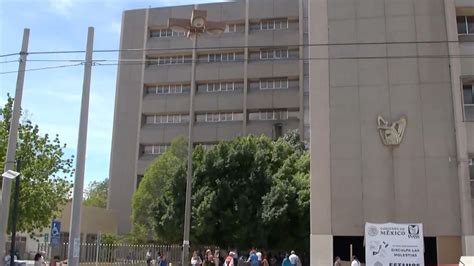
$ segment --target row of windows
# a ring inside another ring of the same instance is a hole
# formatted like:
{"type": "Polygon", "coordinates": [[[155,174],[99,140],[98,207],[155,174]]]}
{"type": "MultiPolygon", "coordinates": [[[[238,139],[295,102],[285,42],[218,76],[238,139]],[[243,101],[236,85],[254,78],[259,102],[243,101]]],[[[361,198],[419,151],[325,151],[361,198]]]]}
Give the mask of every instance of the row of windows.
{"type": "Polygon", "coordinates": [[[176,56],[161,56],[157,58],[152,58],[148,59],[148,65],[168,65],[183,64],[187,64],[192,63],[192,59],[191,56],[178,55],[176,56]]]}
{"type": "Polygon", "coordinates": [[[210,83],[198,84],[198,92],[225,92],[239,90],[243,90],[244,84],[241,82],[219,82],[217,83],[210,83]]]}
{"type": "Polygon", "coordinates": [[[208,62],[218,62],[235,61],[236,59],[236,53],[234,52],[232,53],[218,53],[208,54],[208,62]]]}
{"type": "Polygon", "coordinates": [[[287,79],[268,79],[266,80],[260,80],[259,85],[260,85],[259,88],[263,90],[272,89],[288,89],[289,87],[289,80],[287,79]]]}
{"type": "Polygon", "coordinates": [[[464,108],[465,120],[468,121],[474,121],[474,84],[469,84],[471,85],[464,85],[463,88],[463,98],[464,108]]]}
{"type": "Polygon", "coordinates": [[[196,114],[196,121],[199,122],[221,122],[238,121],[242,121],[243,119],[243,113],[239,112],[220,112],[218,113],[212,113],[196,114]]]}
{"type": "Polygon", "coordinates": [[[250,26],[250,30],[255,30],[253,31],[260,30],[258,31],[269,30],[275,30],[288,29],[289,23],[288,24],[288,19],[277,19],[273,20],[266,20],[255,23],[251,23],[250,26]]]}
{"type": "Polygon", "coordinates": [[[457,18],[457,22],[458,34],[474,34],[474,16],[458,16],[457,18]]]}
{"type": "Polygon", "coordinates": [[[159,145],[144,145],[143,148],[143,154],[148,155],[156,155],[164,153],[169,147],[169,145],[161,144],[159,145]]]}
{"type": "Polygon", "coordinates": [[[170,29],[159,29],[155,30],[151,30],[150,33],[150,37],[155,37],[159,38],[168,37],[181,37],[186,35],[186,33],[184,32],[180,32],[174,31],[170,29]]]}
{"type": "Polygon", "coordinates": [[[150,86],[146,88],[146,94],[176,94],[189,93],[190,91],[190,85],[186,84],[170,84],[168,85],[167,85],[150,86]]]}
{"type": "Polygon", "coordinates": [[[288,49],[271,49],[267,50],[264,50],[260,51],[260,59],[264,60],[273,59],[285,59],[289,58],[289,53],[288,49]]]}
{"type": "MultiPolygon", "coordinates": [[[[249,120],[252,121],[263,120],[261,121],[270,120],[287,120],[293,118],[298,118],[300,112],[296,111],[292,111],[285,109],[280,109],[276,110],[269,110],[253,111],[249,112],[249,120]]],[[[243,121],[243,112],[208,112],[206,113],[202,113],[196,114],[196,122],[218,122],[243,121]]],[[[168,114],[166,115],[149,115],[145,116],[145,124],[166,124],[189,123],[189,115],[185,114],[168,114]]]]}
{"type": "Polygon", "coordinates": [[[299,112],[297,111],[281,110],[269,110],[267,111],[249,112],[249,119],[250,121],[263,120],[287,120],[291,118],[298,118],[299,116],[299,112]]]}
{"type": "MultiPolygon", "coordinates": [[[[273,78],[271,79],[262,79],[258,81],[254,81],[250,82],[250,89],[270,90],[275,89],[282,89],[297,88],[299,81],[295,79],[296,80],[290,80],[287,78],[273,78]]],[[[244,89],[244,83],[232,81],[233,82],[220,82],[202,83],[197,85],[197,92],[221,92],[240,91],[244,89]]],[[[190,84],[170,84],[168,85],[164,85],[152,86],[146,87],[146,94],[175,94],[190,93],[190,84]]]]}
{"type": "Polygon", "coordinates": [[[170,114],[166,115],[149,115],[145,117],[145,123],[148,124],[170,124],[185,123],[189,122],[189,115],[177,114],[170,114]]]}
{"type": "MultiPolygon", "coordinates": [[[[253,52],[249,55],[251,60],[269,60],[290,59],[294,59],[298,58],[299,54],[297,50],[283,49],[266,49],[258,52],[253,52]]],[[[229,52],[231,53],[215,53],[200,55],[197,60],[202,63],[205,62],[211,63],[220,62],[240,62],[244,61],[244,53],[229,52]]],[[[155,58],[147,58],[148,65],[167,65],[184,64],[188,64],[192,63],[192,57],[188,55],[178,55],[174,56],[162,56],[155,58]]]]}

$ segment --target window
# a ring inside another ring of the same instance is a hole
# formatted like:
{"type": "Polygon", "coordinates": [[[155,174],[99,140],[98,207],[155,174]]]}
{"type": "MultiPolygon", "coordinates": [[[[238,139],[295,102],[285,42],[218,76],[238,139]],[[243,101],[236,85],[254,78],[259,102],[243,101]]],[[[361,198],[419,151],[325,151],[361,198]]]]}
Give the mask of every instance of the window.
{"type": "Polygon", "coordinates": [[[242,113],[234,112],[221,112],[217,113],[211,113],[197,114],[195,119],[199,122],[219,122],[238,121],[242,121],[243,119],[243,115],[242,113]]]}
{"type": "Polygon", "coordinates": [[[457,18],[457,22],[458,34],[474,34],[474,16],[458,16],[457,18]]]}
{"type": "Polygon", "coordinates": [[[272,89],[288,89],[289,87],[289,82],[287,78],[283,78],[285,79],[266,79],[260,80],[260,88],[261,90],[272,89]]]}
{"type": "Polygon", "coordinates": [[[474,121],[474,84],[470,84],[468,85],[464,85],[463,88],[463,97],[464,109],[465,121],[474,121]]]}
{"type": "Polygon", "coordinates": [[[189,93],[190,91],[190,85],[180,84],[169,84],[167,85],[150,86],[146,88],[146,94],[176,94],[189,93]]]}
{"type": "Polygon", "coordinates": [[[184,32],[179,32],[173,31],[170,29],[158,29],[156,30],[151,30],[150,33],[150,37],[162,38],[167,37],[179,37],[184,36],[187,34],[184,32]]]}
{"type": "Polygon", "coordinates": [[[224,32],[225,33],[233,33],[237,32],[237,24],[226,24],[226,26],[224,32]]]}
{"type": "Polygon", "coordinates": [[[231,61],[235,61],[236,57],[235,53],[218,53],[216,54],[209,54],[208,57],[208,62],[222,62],[231,61]]]}
{"type": "Polygon", "coordinates": [[[170,145],[166,145],[162,144],[160,145],[145,145],[143,150],[143,154],[148,155],[156,155],[161,154],[165,152],[169,146],[170,145]]]}
{"type": "Polygon", "coordinates": [[[288,24],[289,24],[287,19],[279,19],[275,20],[264,20],[260,22],[256,23],[252,23],[250,27],[251,27],[252,30],[260,30],[258,31],[267,30],[275,30],[288,29],[288,24]]]}
{"type": "Polygon", "coordinates": [[[185,123],[189,122],[189,117],[188,115],[176,114],[168,114],[166,115],[147,115],[145,118],[145,123],[148,124],[170,124],[185,123]]]}
{"type": "Polygon", "coordinates": [[[276,49],[274,50],[264,50],[260,51],[260,59],[264,60],[275,59],[279,59],[288,58],[289,52],[288,54],[288,49],[276,49]]]}

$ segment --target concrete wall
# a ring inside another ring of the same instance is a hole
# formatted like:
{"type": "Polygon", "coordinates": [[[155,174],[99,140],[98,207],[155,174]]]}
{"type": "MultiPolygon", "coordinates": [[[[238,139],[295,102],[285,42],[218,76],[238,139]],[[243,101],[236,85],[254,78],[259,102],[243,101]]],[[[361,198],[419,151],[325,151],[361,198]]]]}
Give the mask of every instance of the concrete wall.
{"type": "MultiPolygon", "coordinates": [[[[129,224],[131,205],[130,207],[131,197],[135,187],[135,183],[136,175],[135,171],[138,149],[137,145],[138,133],[138,128],[140,124],[140,105],[143,89],[142,76],[143,66],[138,64],[123,64],[118,67],[117,83],[115,100],[114,121],[112,141],[110,171],[111,182],[109,182],[108,208],[114,210],[122,210],[118,212],[119,232],[125,232],[130,229],[129,224]]],[[[145,21],[145,10],[134,10],[132,11],[124,12],[122,19],[122,25],[120,49],[135,49],[144,47],[145,21]]],[[[120,52],[120,59],[131,60],[142,60],[142,52],[127,52],[120,52]]]]}
{"type": "MultiPolygon", "coordinates": [[[[456,164],[450,163],[448,159],[456,154],[449,67],[449,61],[444,58],[432,58],[427,55],[447,55],[447,45],[442,43],[409,43],[411,44],[350,45],[330,46],[329,51],[332,58],[329,63],[330,75],[331,187],[333,235],[362,235],[364,222],[423,222],[425,235],[460,235],[458,185],[452,181],[457,178],[456,164]],[[408,124],[403,141],[400,146],[391,148],[383,145],[380,139],[376,119],[379,114],[391,122],[396,121],[403,115],[407,116],[408,124]],[[360,58],[343,60],[334,59],[341,56],[360,58]],[[343,192],[338,190],[346,187],[352,188],[343,192]],[[395,58],[406,55],[412,56],[404,58],[395,58]],[[380,58],[368,59],[375,56],[380,58]]],[[[406,0],[392,1],[349,0],[345,1],[329,1],[329,43],[365,43],[446,41],[444,15],[444,4],[442,0],[419,1],[406,0]]]]}
{"type": "MultiPolygon", "coordinates": [[[[81,234],[96,234],[100,232],[104,234],[117,234],[118,228],[117,212],[112,210],[107,210],[107,209],[89,206],[82,206],[81,213],[81,221],[80,230],[81,234]]],[[[71,203],[67,203],[63,209],[59,218],[61,222],[61,232],[69,232],[70,221],[71,215],[71,203]]]]}

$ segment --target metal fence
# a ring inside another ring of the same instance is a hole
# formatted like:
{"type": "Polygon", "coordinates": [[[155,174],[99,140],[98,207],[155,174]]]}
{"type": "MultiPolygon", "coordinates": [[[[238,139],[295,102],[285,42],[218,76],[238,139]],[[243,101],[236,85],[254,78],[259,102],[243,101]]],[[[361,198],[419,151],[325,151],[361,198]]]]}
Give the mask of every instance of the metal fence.
{"type": "MultiPolygon", "coordinates": [[[[181,265],[181,260],[182,246],[178,245],[142,245],[120,244],[107,244],[87,243],[81,243],[80,250],[79,260],[81,264],[93,264],[108,265],[112,264],[121,265],[125,264],[130,265],[146,265],[146,253],[150,250],[154,261],[157,258],[159,253],[165,256],[167,261],[173,265],[181,265]]],[[[58,255],[61,261],[67,259],[68,251],[68,243],[64,243],[54,247],[49,244],[38,244],[38,252],[44,251],[48,260],[58,255]]]]}

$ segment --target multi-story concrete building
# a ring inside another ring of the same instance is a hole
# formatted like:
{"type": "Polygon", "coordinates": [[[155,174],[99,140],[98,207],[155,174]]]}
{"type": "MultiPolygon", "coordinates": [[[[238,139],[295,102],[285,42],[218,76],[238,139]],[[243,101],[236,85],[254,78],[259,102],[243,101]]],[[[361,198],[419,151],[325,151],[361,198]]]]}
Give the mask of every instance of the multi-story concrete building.
{"type": "Polygon", "coordinates": [[[110,171],[111,180],[110,187],[109,208],[119,210],[119,232],[127,232],[130,228],[130,204],[132,195],[150,161],[165,150],[173,138],[179,135],[188,136],[188,124],[191,118],[194,122],[193,139],[194,144],[210,145],[244,134],[265,134],[276,138],[291,129],[298,129],[309,137],[309,124],[305,128],[304,109],[308,118],[308,97],[303,97],[308,88],[304,83],[303,41],[304,31],[302,1],[286,0],[282,1],[241,1],[225,3],[198,5],[199,9],[207,10],[207,20],[226,22],[225,32],[217,36],[204,34],[199,37],[197,47],[197,57],[194,64],[192,58],[192,41],[181,34],[167,28],[168,18],[190,18],[194,5],[163,8],[153,8],[127,11],[123,14],[121,42],[120,49],[136,49],[136,52],[124,51],[120,54],[121,63],[118,70],[112,151],[110,171]],[[191,100],[194,104],[194,117],[189,117],[191,100]],[[191,74],[194,70],[196,74],[193,81],[191,74]],[[189,92],[194,89],[194,96],[189,92]]]}
{"type": "Polygon", "coordinates": [[[363,235],[364,222],[379,222],[424,223],[426,262],[456,262],[460,254],[474,254],[473,212],[474,192],[474,169],[469,166],[474,153],[474,2],[470,0],[242,0],[234,2],[199,5],[198,9],[207,10],[209,20],[226,22],[226,32],[217,36],[201,35],[198,41],[196,60],[192,60],[192,42],[183,35],[167,28],[168,18],[189,18],[194,6],[155,8],[125,11],[122,20],[121,51],[118,73],[110,174],[109,207],[119,212],[119,232],[126,233],[130,228],[131,197],[148,163],[163,151],[176,135],[188,135],[188,122],[194,121],[193,143],[211,144],[245,134],[265,134],[276,137],[291,129],[299,129],[305,139],[311,140],[311,265],[329,265],[336,254],[348,260],[350,247],[360,257],[364,258],[363,235]],[[380,121],[388,121],[386,127],[406,116],[406,125],[395,139],[381,131],[380,121]],[[189,117],[191,100],[194,114],[189,117]]]}

